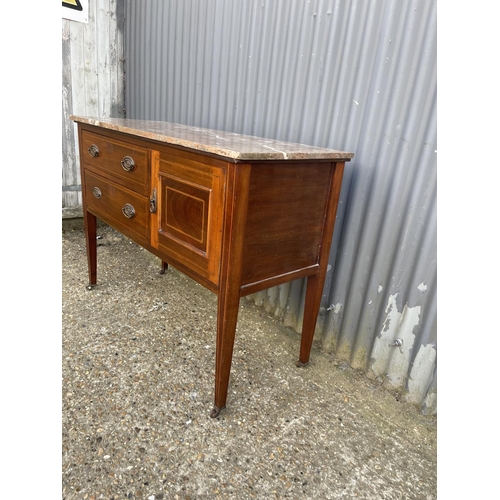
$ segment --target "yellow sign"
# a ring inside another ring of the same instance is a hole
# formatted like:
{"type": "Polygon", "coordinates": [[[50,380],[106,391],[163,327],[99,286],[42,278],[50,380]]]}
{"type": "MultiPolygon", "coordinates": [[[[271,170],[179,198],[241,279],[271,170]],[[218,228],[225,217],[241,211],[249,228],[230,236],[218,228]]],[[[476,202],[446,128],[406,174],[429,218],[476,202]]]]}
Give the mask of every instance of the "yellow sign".
{"type": "Polygon", "coordinates": [[[67,7],[73,9],[79,10],[79,11],[83,10],[82,6],[80,1],[76,0],[69,0],[65,1],[62,1],[62,3],[63,7],[67,7]]]}
{"type": "Polygon", "coordinates": [[[63,0],[62,3],[63,10],[62,17],[68,19],[77,21],[85,23],[88,23],[88,0],[63,0]]]}

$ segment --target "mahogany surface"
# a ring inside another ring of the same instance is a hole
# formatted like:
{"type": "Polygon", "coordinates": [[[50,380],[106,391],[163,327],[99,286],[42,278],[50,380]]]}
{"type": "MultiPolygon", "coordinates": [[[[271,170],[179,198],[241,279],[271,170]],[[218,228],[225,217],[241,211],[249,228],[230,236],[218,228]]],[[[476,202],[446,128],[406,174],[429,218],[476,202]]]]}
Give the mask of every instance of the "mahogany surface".
{"type": "Polygon", "coordinates": [[[308,364],[325,279],[344,166],[354,154],[231,134],[159,122],[71,117],[78,123],[83,203],[90,289],[97,284],[96,218],[101,219],[162,259],[161,273],[172,265],[218,295],[214,406],[211,416],[215,418],[226,405],[239,303],[241,296],[299,278],[308,277],[298,366],[308,364]]]}

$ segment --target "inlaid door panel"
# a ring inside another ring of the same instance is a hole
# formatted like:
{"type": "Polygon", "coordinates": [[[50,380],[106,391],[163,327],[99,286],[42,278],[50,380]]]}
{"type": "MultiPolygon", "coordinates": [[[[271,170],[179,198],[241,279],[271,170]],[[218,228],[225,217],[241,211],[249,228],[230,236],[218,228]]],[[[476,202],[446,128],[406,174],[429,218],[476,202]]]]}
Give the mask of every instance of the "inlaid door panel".
{"type": "Polygon", "coordinates": [[[187,154],[173,151],[153,151],[153,176],[155,180],[157,203],[155,234],[152,234],[152,245],[163,253],[216,285],[218,285],[223,223],[226,170],[224,163],[211,161],[207,163],[203,163],[187,154]]]}
{"type": "Polygon", "coordinates": [[[161,223],[160,231],[192,246],[206,255],[207,247],[207,229],[209,221],[208,211],[210,200],[211,189],[207,187],[193,184],[181,179],[168,175],[162,174],[160,179],[162,187],[162,198],[165,202],[163,216],[161,223]]]}

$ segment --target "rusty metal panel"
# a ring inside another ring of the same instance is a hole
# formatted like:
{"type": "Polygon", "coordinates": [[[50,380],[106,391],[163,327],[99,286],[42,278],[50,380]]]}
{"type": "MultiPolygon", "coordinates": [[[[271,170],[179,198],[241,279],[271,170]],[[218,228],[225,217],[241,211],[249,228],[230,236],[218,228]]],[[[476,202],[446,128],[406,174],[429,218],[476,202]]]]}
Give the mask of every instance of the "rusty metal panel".
{"type": "MultiPolygon", "coordinates": [[[[183,0],[126,2],[126,104],[128,117],[163,120],[351,151],[357,155],[346,168],[331,253],[330,264],[316,336],[324,350],[329,351],[391,387],[405,392],[407,398],[429,413],[436,412],[436,343],[437,339],[436,264],[436,0],[345,0],[183,0]],[[403,345],[388,347],[398,339],[403,345]]],[[[252,299],[289,325],[300,332],[305,289],[303,279],[253,295],[252,299]]]]}
{"type": "Polygon", "coordinates": [[[72,114],[118,117],[124,117],[123,29],[125,6],[124,2],[113,0],[96,0],[89,3],[89,15],[88,24],[62,19],[62,199],[63,217],[71,217],[81,212],[81,185],[78,156],[76,145],[76,125],[68,118],[72,114]]]}

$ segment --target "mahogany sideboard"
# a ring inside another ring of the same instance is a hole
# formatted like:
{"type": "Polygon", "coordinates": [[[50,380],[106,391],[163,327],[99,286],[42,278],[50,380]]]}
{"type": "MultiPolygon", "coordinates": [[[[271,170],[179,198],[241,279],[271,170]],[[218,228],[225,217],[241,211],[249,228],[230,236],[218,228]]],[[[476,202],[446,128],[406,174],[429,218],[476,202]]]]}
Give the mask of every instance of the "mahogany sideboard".
{"type": "Polygon", "coordinates": [[[242,296],[296,279],[308,277],[298,367],[308,363],[326,272],[345,162],[354,157],[351,153],[163,122],[123,119],[70,116],[78,125],[78,132],[84,219],[87,248],[89,287],[97,285],[96,217],[100,219],[160,258],[163,271],[170,264],[216,294],[218,299],[216,345],[214,406],[210,416],[217,417],[226,404],[239,302],[242,296]]]}

